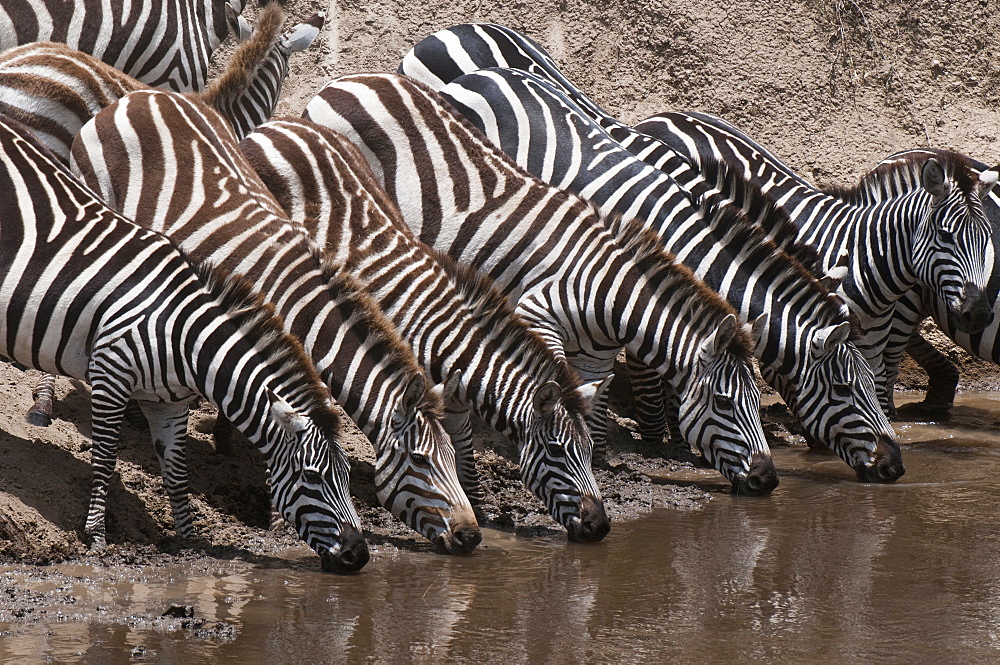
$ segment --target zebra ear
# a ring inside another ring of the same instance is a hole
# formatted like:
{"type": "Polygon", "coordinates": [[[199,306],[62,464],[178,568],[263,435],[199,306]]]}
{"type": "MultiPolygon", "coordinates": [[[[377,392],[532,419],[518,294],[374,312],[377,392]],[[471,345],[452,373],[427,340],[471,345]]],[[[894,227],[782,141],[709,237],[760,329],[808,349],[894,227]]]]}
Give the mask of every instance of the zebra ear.
{"type": "Polygon", "coordinates": [[[425,380],[422,373],[415,373],[408,381],[399,405],[400,415],[406,415],[416,410],[422,402],[426,388],[425,380]]]}
{"type": "Polygon", "coordinates": [[[285,34],[281,40],[291,53],[303,51],[311,45],[318,35],[325,21],[325,12],[319,12],[311,17],[305,22],[296,26],[285,34]]]}
{"type": "Polygon", "coordinates": [[[715,357],[724,352],[735,335],[739,324],[734,314],[729,314],[724,317],[717,330],[712,333],[701,345],[700,352],[703,358],[715,357]]]}
{"type": "Polygon", "coordinates": [[[447,402],[452,399],[457,392],[461,384],[462,376],[462,370],[456,368],[448,377],[444,383],[435,385],[431,390],[440,396],[443,402],[447,402]]]}
{"type": "Polygon", "coordinates": [[[759,345],[763,335],[767,322],[767,314],[765,313],[757,317],[751,326],[750,335],[755,347],[759,345]]]}
{"type": "Polygon", "coordinates": [[[944,171],[936,159],[930,157],[924,164],[921,171],[921,184],[923,188],[935,197],[940,197],[948,194],[950,190],[950,184],[946,178],[944,171]]]}
{"type": "Polygon", "coordinates": [[[979,193],[981,197],[986,196],[996,184],[1000,178],[1000,165],[988,170],[982,172],[979,177],[979,193]]]}
{"type": "Polygon", "coordinates": [[[851,330],[850,323],[845,321],[839,324],[829,326],[818,331],[815,335],[812,342],[812,349],[815,354],[820,354],[825,353],[848,341],[851,330]]]}
{"type": "Polygon", "coordinates": [[[229,27],[230,32],[234,34],[238,43],[242,43],[248,40],[252,37],[253,31],[246,19],[239,14],[243,6],[236,7],[233,2],[227,2],[225,9],[227,23],[229,27]]]}
{"type": "Polygon", "coordinates": [[[842,282],[849,272],[847,266],[837,266],[831,269],[818,280],[821,286],[832,292],[837,290],[842,282]]]}
{"type": "Polygon", "coordinates": [[[532,399],[535,416],[539,418],[544,417],[552,413],[560,400],[562,395],[562,390],[560,385],[554,381],[548,381],[538,388],[535,392],[532,399]]]}
{"type": "Polygon", "coordinates": [[[270,415],[279,426],[289,434],[294,435],[308,429],[310,422],[308,418],[298,413],[285,401],[268,389],[267,393],[270,404],[270,415]]]}
{"type": "Polygon", "coordinates": [[[614,377],[613,373],[602,380],[597,381],[583,382],[578,388],[582,397],[592,406],[597,402],[609,387],[614,377]]]}

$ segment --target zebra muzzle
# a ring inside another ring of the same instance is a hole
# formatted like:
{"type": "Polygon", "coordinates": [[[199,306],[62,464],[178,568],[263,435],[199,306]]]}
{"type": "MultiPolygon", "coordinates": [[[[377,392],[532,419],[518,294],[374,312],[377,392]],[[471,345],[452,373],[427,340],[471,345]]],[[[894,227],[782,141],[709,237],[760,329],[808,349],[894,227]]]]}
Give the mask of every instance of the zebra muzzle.
{"type": "Polygon", "coordinates": [[[779,484],[778,476],[773,461],[769,456],[756,452],[751,458],[750,468],[748,474],[737,476],[732,482],[734,495],[759,496],[768,496],[779,484]]]}
{"type": "Polygon", "coordinates": [[[368,546],[361,533],[354,526],[344,525],[340,535],[340,547],[335,550],[327,550],[321,553],[321,566],[324,571],[345,574],[356,572],[362,568],[368,563],[370,556],[368,546]]]}
{"type": "Polygon", "coordinates": [[[581,499],[579,516],[571,518],[566,526],[569,539],[576,542],[599,542],[607,535],[611,527],[602,500],[589,496],[581,499]]]}
{"type": "Polygon", "coordinates": [[[991,323],[993,318],[993,310],[985,292],[973,283],[965,283],[963,296],[959,299],[954,299],[949,306],[949,315],[953,320],[954,324],[959,331],[971,334],[981,331],[991,323]]]}

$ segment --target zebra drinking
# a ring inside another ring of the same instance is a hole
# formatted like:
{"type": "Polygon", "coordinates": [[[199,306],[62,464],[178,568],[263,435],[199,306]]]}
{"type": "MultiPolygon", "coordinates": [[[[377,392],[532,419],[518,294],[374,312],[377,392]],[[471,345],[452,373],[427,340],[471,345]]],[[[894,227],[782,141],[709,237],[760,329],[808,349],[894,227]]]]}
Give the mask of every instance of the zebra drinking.
{"type": "MultiPolygon", "coordinates": [[[[796,242],[814,247],[821,256],[820,270],[827,272],[839,269],[846,273],[838,288],[870,338],[864,353],[876,371],[880,399],[884,409],[891,412],[891,395],[886,385],[886,350],[898,302],[915,288],[932,291],[934,299],[945,306],[950,323],[957,331],[972,333],[982,330],[990,322],[992,307],[983,290],[993,258],[992,232],[981,203],[997,180],[997,168],[976,174],[965,157],[954,152],[916,153],[882,165],[863,177],[856,187],[825,192],[814,188],[744,134],[720,119],[702,114],[664,113],[637,124],[635,128],[669,144],[694,163],[722,159],[784,209],[796,223],[798,235],[782,234],[782,242],[796,242]]],[[[901,351],[888,351],[895,363],[901,351]]],[[[773,237],[780,235],[766,228],[773,237]]]]}
{"type": "MultiPolygon", "coordinates": [[[[454,399],[447,403],[445,424],[455,444],[463,487],[472,500],[483,498],[472,450],[470,415],[473,411],[501,432],[512,438],[520,454],[519,464],[525,485],[544,502],[553,518],[565,526],[572,540],[601,540],[610,527],[591,467],[592,442],[585,420],[588,409],[576,386],[580,382],[564,360],[557,359],[538,336],[531,332],[487,278],[458,267],[449,257],[430,249],[414,237],[352,143],[339,134],[316,124],[291,118],[265,123],[240,143],[243,153],[293,220],[304,225],[314,239],[363,282],[407,340],[433,380],[443,383],[461,369],[454,399]]],[[[591,396],[598,387],[589,385],[591,396]]]]}
{"type": "Polygon", "coordinates": [[[193,537],[184,446],[189,405],[200,395],[217,407],[259,448],[270,471],[273,504],[321,558],[323,569],[344,572],[360,569],[370,558],[348,492],[348,461],[338,445],[339,421],[330,407],[330,397],[297,341],[284,334],[272,308],[253,297],[245,280],[221,276],[205,266],[193,266],[169,239],[137,226],[110,210],[51,156],[23,126],[0,117],[0,246],[0,355],[34,368],[86,380],[92,385],[93,489],[85,530],[95,549],[105,545],[104,513],[108,485],[116,463],[117,442],[128,397],[137,398],[149,421],[179,537],[193,537]]]}
{"type": "MultiPolygon", "coordinates": [[[[586,381],[601,381],[610,375],[616,354],[624,347],[662,375],[679,396],[679,429],[685,441],[694,446],[742,493],[767,494],[778,484],[759,419],[759,393],[749,363],[751,342],[732,309],[664,251],[656,235],[619,218],[603,219],[590,203],[542,182],[518,168],[427,87],[403,76],[360,75],[336,78],[306,105],[307,118],[341,132],[357,144],[413,232],[424,242],[488,275],[557,354],[565,357],[586,381]]],[[[592,431],[596,443],[605,434],[599,417],[592,431]]],[[[594,405],[599,416],[607,403],[594,405]]]]}
{"type": "Polygon", "coordinates": [[[287,330],[300,340],[339,403],[370,439],[376,452],[375,477],[377,499],[398,518],[446,552],[470,552],[482,539],[471,507],[458,482],[453,449],[441,423],[441,395],[430,387],[409,348],[355,278],[327,260],[299,226],[292,224],[243,157],[231,129],[219,114],[195,98],[161,91],[133,91],[98,114],[82,128],[73,145],[72,162],[87,183],[113,206],[143,225],[163,231],[188,252],[248,276],[284,318],[287,330]]]}
{"type": "MultiPolygon", "coordinates": [[[[606,214],[617,213],[653,228],[666,246],[760,329],[757,348],[763,375],[777,389],[805,429],[811,445],[832,447],[865,481],[891,482],[904,473],[894,433],[876,401],[872,373],[850,340],[854,338],[844,304],[821,287],[803,268],[782,253],[739,213],[723,220],[708,214],[704,205],[698,206],[668,175],[637,160],[544,80],[518,70],[492,69],[461,76],[444,87],[441,93],[516,160],[554,185],[568,188],[595,202],[606,214]]],[[[773,207],[759,197],[749,201],[756,214],[773,217],[773,207]]]]}

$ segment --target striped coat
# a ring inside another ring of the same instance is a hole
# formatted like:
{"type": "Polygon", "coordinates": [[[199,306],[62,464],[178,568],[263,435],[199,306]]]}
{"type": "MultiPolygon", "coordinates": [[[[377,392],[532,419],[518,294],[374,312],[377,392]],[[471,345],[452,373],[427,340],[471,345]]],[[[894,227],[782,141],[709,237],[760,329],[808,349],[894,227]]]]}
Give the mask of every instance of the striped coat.
{"type": "Polygon", "coordinates": [[[321,557],[325,569],[350,572],[363,566],[369,557],[348,492],[348,461],[337,445],[340,424],[330,406],[330,397],[298,343],[283,333],[272,309],[254,297],[245,280],[224,277],[203,266],[193,266],[169,239],[137,226],[110,210],[50,155],[22,126],[0,117],[0,245],[0,355],[38,369],[87,380],[92,386],[93,492],[85,530],[96,549],[105,544],[104,509],[108,485],[115,466],[119,431],[128,398],[137,398],[149,420],[179,536],[193,536],[184,448],[189,404],[200,395],[217,407],[260,449],[271,472],[273,503],[321,557]]]}
{"type": "Polygon", "coordinates": [[[470,411],[513,439],[520,454],[521,477],[575,540],[598,540],[609,528],[591,466],[592,440],[584,419],[588,410],[577,389],[578,379],[565,362],[555,358],[541,339],[532,333],[489,281],[472,271],[461,269],[449,258],[422,245],[403,222],[354,145],[335,132],[304,120],[285,119],[260,126],[241,143],[243,152],[292,219],[307,227],[311,235],[364,284],[407,340],[430,376],[441,384],[458,373],[455,397],[446,407],[446,423],[459,454],[459,472],[470,498],[480,494],[472,457],[470,411]]]}
{"type": "Polygon", "coordinates": [[[376,450],[375,490],[381,503],[401,520],[436,544],[443,551],[470,551],[481,539],[471,507],[457,479],[453,450],[440,423],[441,397],[431,389],[408,347],[360,285],[337,266],[325,262],[316,246],[287,217],[243,158],[231,130],[216,112],[191,97],[156,91],[132,92],[94,117],[79,133],[72,151],[74,167],[114,207],[143,225],[165,233],[191,254],[247,276],[285,319],[286,329],[301,341],[337,400],[371,440],[376,450]]]}

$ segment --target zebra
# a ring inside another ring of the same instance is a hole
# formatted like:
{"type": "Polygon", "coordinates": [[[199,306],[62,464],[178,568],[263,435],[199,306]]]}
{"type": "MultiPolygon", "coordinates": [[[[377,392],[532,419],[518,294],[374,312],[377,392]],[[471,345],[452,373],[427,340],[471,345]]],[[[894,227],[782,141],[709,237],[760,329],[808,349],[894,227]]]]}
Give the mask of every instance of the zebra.
{"type": "MultiPolygon", "coordinates": [[[[147,84],[135,79],[92,56],[62,44],[45,42],[25,45],[0,54],[0,113],[19,121],[30,128],[55,154],[68,163],[70,147],[81,126],[100,110],[130,92],[150,88],[147,84]]],[[[246,31],[245,39],[236,50],[223,73],[201,96],[223,114],[240,136],[270,116],[274,109],[280,87],[288,72],[288,61],[291,54],[309,47],[323,22],[323,14],[317,14],[283,34],[279,32],[285,15],[278,5],[270,4],[260,14],[256,31],[246,31]]]]}
{"type": "MultiPolygon", "coordinates": [[[[709,215],[665,174],[636,159],[545,81],[520,70],[490,69],[458,77],[442,89],[441,94],[516,161],[555,186],[579,192],[606,214],[617,213],[653,228],[669,250],[724,297],[747,320],[761,327],[756,348],[763,376],[774,386],[803,426],[810,446],[831,448],[855,470],[860,481],[894,482],[904,471],[894,433],[876,401],[872,374],[852,341],[857,338],[844,303],[820,286],[802,266],[786,257],[738,212],[726,218],[709,215]]],[[[758,215],[774,217],[773,207],[759,197],[747,201],[758,215]]],[[[733,179],[722,173],[722,182],[733,179]]]]}
{"type": "Polygon", "coordinates": [[[129,3],[119,0],[100,2],[93,0],[34,0],[28,3],[11,0],[1,0],[0,5],[0,51],[34,42],[59,42],[89,54],[151,87],[160,87],[179,92],[202,91],[206,85],[210,56],[234,29],[240,30],[236,19],[244,8],[244,0],[151,0],[141,3],[129,3]]]}
{"type": "MultiPolygon", "coordinates": [[[[601,540],[610,527],[591,467],[592,441],[585,422],[587,404],[577,389],[578,379],[565,362],[555,358],[541,339],[529,330],[489,280],[456,265],[449,257],[426,247],[408,229],[353,144],[337,133],[307,121],[290,118],[265,123],[241,142],[241,150],[292,220],[305,225],[313,238],[363,283],[408,341],[433,381],[443,383],[461,367],[461,378],[453,401],[447,405],[445,423],[456,449],[460,479],[473,503],[485,498],[475,472],[470,417],[471,410],[514,441],[519,452],[522,477],[527,487],[544,502],[553,518],[565,526],[572,540],[601,540]]],[[[587,386],[591,397],[607,385],[587,386]]]]}
{"type": "MultiPolygon", "coordinates": [[[[947,307],[928,290],[919,287],[901,297],[896,305],[892,329],[886,352],[886,377],[890,400],[904,349],[927,372],[929,380],[928,390],[924,400],[917,404],[908,405],[915,415],[939,416],[948,412],[953,405],[955,392],[960,378],[959,371],[951,361],[920,335],[917,326],[926,316],[932,316],[941,330],[958,345],[976,357],[995,363],[1000,363],[1000,319],[997,296],[1000,291],[1000,254],[996,251],[1000,244],[1000,195],[994,187],[982,200],[983,209],[992,229],[993,262],[988,268],[988,279],[985,291],[992,311],[991,323],[982,331],[970,334],[959,330],[952,318],[948,316],[947,307]]],[[[898,152],[882,161],[889,162],[913,156],[940,158],[946,152],[939,149],[921,148],[898,152]]],[[[970,159],[970,165],[978,174],[990,170],[986,164],[970,159]]]]}
{"type": "MultiPolygon", "coordinates": [[[[460,74],[491,67],[510,67],[530,72],[544,79],[572,100],[583,113],[605,130],[623,147],[646,163],[667,173],[684,189],[698,198],[719,203],[735,203],[744,209],[749,205],[743,198],[747,187],[758,188],[769,179],[762,176],[751,181],[720,183],[712,162],[719,160],[749,169],[755,149],[780,172],[808,187],[807,183],[758,145],[749,150],[737,151],[715,144],[696,131],[682,139],[687,145],[676,145],[677,141],[661,141],[622,124],[574,86],[561,72],[547,52],[531,39],[511,29],[491,24],[464,24],[440,31],[418,43],[402,60],[398,70],[439,88],[460,74]],[[700,157],[691,154],[699,142],[702,148],[700,157]]],[[[885,367],[888,325],[871,325],[873,308],[886,315],[886,304],[867,302],[860,308],[856,302],[857,295],[849,287],[839,290],[866,328],[859,347],[876,371],[876,389],[883,407],[891,403],[891,395],[885,388],[885,367]]],[[[769,227],[769,234],[792,257],[811,269],[844,272],[841,266],[822,267],[822,259],[812,246],[795,241],[798,235],[795,227],[783,222],[769,227]]],[[[963,325],[981,326],[984,310],[981,293],[966,285],[966,297],[960,308],[963,325]]],[[[946,276],[937,285],[946,283],[948,270],[939,270],[937,274],[946,276]]],[[[862,289],[861,298],[868,298],[869,291],[862,289]]],[[[966,255],[957,251],[960,261],[966,255]]]]}
{"type": "MultiPolygon", "coordinates": [[[[750,365],[751,338],[728,305],[664,252],[655,235],[619,218],[603,219],[594,207],[573,194],[551,187],[518,168],[428,88],[407,77],[388,75],[345,76],[328,83],[306,106],[306,118],[340,132],[358,146],[405,221],[422,241],[488,276],[558,355],[567,359],[584,381],[600,381],[610,376],[616,355],[623,347],[659,371],[679,395],[679,432],[743,494],[768,494],[778,482],[759,420],[759,394],[750,365]]],[[[592,433],[595,442],[604,439],[601,416],[607,404],[603,398],[595,404],[592,433]]]]}
{"type": "Polygon", "coordinates": [[[287,330],[301,341],[338,402],[372,442],[376,453],[375,478],[377,498],[392,514],[431,541],[440,552],[461,553],[473,550],[482,538],[470,504],[459,485],[453,449],[441,424],[442,396],[438,388],[432,390],[410,349],[360,284],[341,267],[326,260],[301,227],[292,224],[242,156],[233,133],[219,114],[193,97],[162,91],[133,91],[96,115],[79,132],[70,155],[73,168],[109,205],[142,225],[165,233],[193,256],[210,260],[238,274],[247,275],[284,318],[287,330]]]}
{"type": "Polygon", "coordinates": [[[916,287],[928,290],[936,301],[945,305],[950,328],[972,334],[988,326],[993,308],[985,292],[987,266],[992,265],[991,229],[981,204],[996,182],[1000,167],[974,174],[966,157],[953,152],[911,153],[881,165],[863,177],[857,186],[847,189],[817,190],[746,136],[721,119],[694,113],[663,113],[637,124],[635,129],[663,141],[695,163],[708,159],[735,164],[745,179],[758,187],[796,222],[797,234],[764,229],[773,237],[814,247],[821,256],[820,270],[831,272],[842,266],[846,275],[838,288],[871,338],[866,356],[876,370],[880,400],[887,413],[893,413],[887,373],[895,372],[885,364],[897,362],[902,350],[886,350],[900,299],[916,287]]]}
{"type": "Polygon", "coordinates": [[[190,262],[170,239],[139,227],[107,208],[18,123],[0,117],[0,245],[0,355],[23,365],[88,381],[92,387],[93,484],[85,531],[94,550],[106,545],[104,514],[108,485],[116,463],[117,444],[125,406],[130,396],[139,400],[150,426],[179,537],[193,538],[184,445],[189,406],[200,395],[217,407],[260,449],[271,475],[272,501],[305,542],[319,554],[325,571],[348,572],[362,568],[370,557],[348,491],[348,461],[338,444],[340,424],[325,388],[297,341],[283,333],[272,308],[253,296],[246,281],[190,262]]]}

